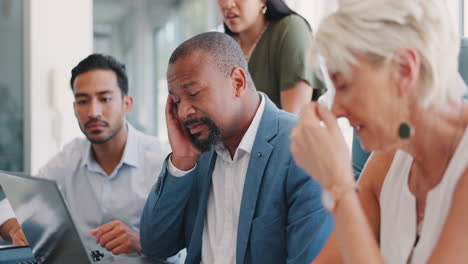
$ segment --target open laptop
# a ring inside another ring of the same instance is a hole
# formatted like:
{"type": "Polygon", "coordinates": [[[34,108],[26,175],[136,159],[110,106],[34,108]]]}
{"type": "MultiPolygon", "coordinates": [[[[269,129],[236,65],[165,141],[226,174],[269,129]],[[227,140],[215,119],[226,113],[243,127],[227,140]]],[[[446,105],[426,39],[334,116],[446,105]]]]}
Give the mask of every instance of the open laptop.
{"type": "MultiPolygon", "coordinates": [[[[0,171],[0,185],[12,207],[27,239],[30,246],[28,247],[0,246],[0,264],[20,263],[71,264],[84,264],[99,263],[102,253],[94,251],[90,252],[87,251],[69,212],[63,197],[56,182],[47,180],[17,175],[13,175],[0,171]]],[[[156,262],[141,258],[134,258],[132,259],[110,262],[114,264],[127,263],[141,264],[164,263],[162,262],[156,262]]]]}

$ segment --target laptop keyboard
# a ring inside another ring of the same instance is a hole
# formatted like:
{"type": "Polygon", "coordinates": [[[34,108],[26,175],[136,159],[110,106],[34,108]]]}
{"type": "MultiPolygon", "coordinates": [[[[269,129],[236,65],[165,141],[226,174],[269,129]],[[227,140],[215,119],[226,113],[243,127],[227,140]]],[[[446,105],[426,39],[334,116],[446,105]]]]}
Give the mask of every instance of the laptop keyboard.
{"type": "Polygon", "coordinates": [[[44,263],[44,259],[42,258],[38,260],[31,260],[20,262],[15,263],[17,264],[40,264],[44,263]]]}
{"type": "Polygon", "coordinates": [[[0,251],[0,263],[3,264],[41,264],[44,262],[43,257],[34,258],[36,257],[34,257],[30,247],[26,246],[21,246],[17,247],[11,247],[1,248],[0,251]]]}

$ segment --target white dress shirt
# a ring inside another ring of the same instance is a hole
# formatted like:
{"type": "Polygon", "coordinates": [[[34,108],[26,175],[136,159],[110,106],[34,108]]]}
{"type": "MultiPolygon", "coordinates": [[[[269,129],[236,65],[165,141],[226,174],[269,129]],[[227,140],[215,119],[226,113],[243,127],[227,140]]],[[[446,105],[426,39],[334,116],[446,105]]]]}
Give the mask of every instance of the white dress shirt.
{"type": "MultiPolygon", "coordinates": [[[[157,180],[165,158],[170,151],[169,145],[160,141],[156,138],[141,133],[128,124],[128,135],[121,161],[110,175],[107,175],[96,161],[92,152],[91,144],[86,138],[77,138],[70,143],[40,170],[38,177],[56,180],[64,195],[76,224],[88,250],[99,250],[107,256],[112,254],[95,243],[95,238],[89,233],[92,229],[114,220],[119,220],[134,230],[139,231],[139,224],[142,211],[150,190],[157,180]]],[[[110,259],[105,257],[106,261],[116,258],[112,255],[110,259]]]]}
{"type": "MultiPolygon", "coordinates": [[[[232,159],[228,149],[222,144],[215,147],[217,156],[212,178],[208,200],[206,216],[203,230],[201,263],[210,264],[214,263],[219,264],[236,264],[236,251],[238,224],[241,202],[245,179],[249,163],[251,152],[265,107],[265,100],[262,94],[260,105],[249,127],[243,137],[232,159]]],[[[169,159],[168,169],[171,174],[177,177],[181,177],[192,171],[182,171],[177,169],[169,159]]]]}

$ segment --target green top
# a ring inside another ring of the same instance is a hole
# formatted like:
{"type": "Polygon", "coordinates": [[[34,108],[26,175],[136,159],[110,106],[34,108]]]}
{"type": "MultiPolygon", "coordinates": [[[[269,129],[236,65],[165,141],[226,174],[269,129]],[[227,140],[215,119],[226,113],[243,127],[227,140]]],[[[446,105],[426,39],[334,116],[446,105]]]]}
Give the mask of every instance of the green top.
{"type": "Polygon", "coordinates": [[[249,71],[251,74],[257,90],[265,93],[280,108],[280,92],[292,88],[297,82],[302,80],[306,82],[314,88],[313,98],[316,100],[319,96],[325,92],[325,88],[323,84],[315,78],[307,56],[312,38],[312,34],[305,20],[301,17],[297,15],[290,15],[278,21],[271,22],[259,41],[252,54],[249,63],[249,71]]]}

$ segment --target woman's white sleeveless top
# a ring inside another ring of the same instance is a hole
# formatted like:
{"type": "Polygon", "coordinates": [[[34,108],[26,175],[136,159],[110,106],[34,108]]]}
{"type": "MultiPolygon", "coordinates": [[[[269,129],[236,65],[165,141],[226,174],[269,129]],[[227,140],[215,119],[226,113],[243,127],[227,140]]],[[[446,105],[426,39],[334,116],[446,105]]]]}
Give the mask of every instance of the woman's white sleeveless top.
{"type": "MultiPolygon", "coordinates": [[[[406,264],[413,248],[415,242],[417,229],[416,200],[410,191],[408,185],[408,179],[410,170],[413,160],[412,156],[403,151],[399,150],[396,153],[390,168],[383,184],[380,196],[380,215],[381,219],[380,232],[380,244],[381,252],[386,263],[391,264],[406,264]]],[[[422,264],[427,262],[437,242],[449,212],[451,205],[452,197],[458,182],[468,165],[468,129],[465,129],[465,133],[456,150],[440,183],[428,193],[419,241],[414,250],[410,264],[422,264]]]]}

